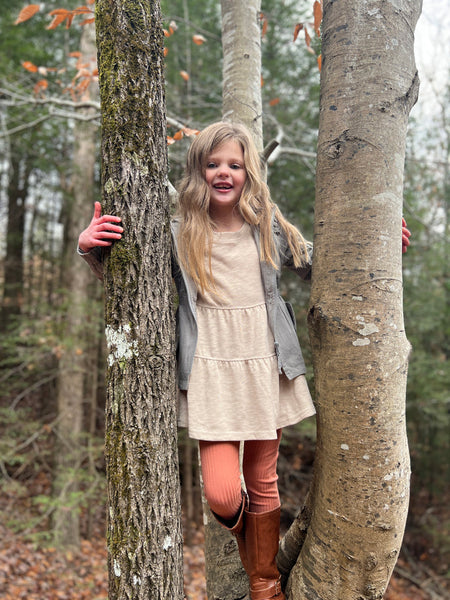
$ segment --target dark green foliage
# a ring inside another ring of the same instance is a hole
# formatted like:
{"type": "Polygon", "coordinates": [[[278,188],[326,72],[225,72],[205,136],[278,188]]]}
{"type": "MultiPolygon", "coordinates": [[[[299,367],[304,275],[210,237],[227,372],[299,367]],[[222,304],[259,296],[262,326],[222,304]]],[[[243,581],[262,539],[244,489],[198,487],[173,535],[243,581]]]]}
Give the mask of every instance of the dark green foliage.
{"type": "Polygon", "coordinates": [[[437,500],[450,485],[450,464],[448,460],[450,453],[450,370],[448,365],[450,332],[449,315],[450,288],[448,250],[448,216],[449,200],[448,179],[443,162],[438,161],[439,151],[435,144],[436,138],[416,146],[414,135],[417,125],[413,121],[411,125],[405,179],[405,215],[409,227],[413,233],[411,245],[404,259],[404,302],[406,333],[412,345],[409,370],[407,397],[407,419],[413,465],[413,503],[414,489],[426,489],[430,500],[437,500]]]}
{"type": "MultiPolygon", "coordinates": [[[[52,471],[55,437],[55,416],[49,405],[39,412],[39,395],[43,391],[42,387],[34,389],[35,404],[31,406],[28,398],[24,407],[0,407],[0,490],[5,502],[0,503],[0,517],[3,524],[32,540],[41,543],[52,540],[49,530],[49,520],[54,510],[61,507],[61,499],[57,496],[51,495],[52,471]],[[7,498],[13,498],[13,502],[7,502],[7,498]]],[[[78,511],[82,516],[83,529],[86,533],[87,515],[90,511],[97,512],[97,508],[102,506],[105,493],[105,480],[103,468],[103,440],[98,437],[92,437],[85,435],[80,441],[83,451],[80,456],[81,461],[78,468],[66,473],[68,480],[78,482],[79,490],[65,497],[63,509],[78,511]]]]}

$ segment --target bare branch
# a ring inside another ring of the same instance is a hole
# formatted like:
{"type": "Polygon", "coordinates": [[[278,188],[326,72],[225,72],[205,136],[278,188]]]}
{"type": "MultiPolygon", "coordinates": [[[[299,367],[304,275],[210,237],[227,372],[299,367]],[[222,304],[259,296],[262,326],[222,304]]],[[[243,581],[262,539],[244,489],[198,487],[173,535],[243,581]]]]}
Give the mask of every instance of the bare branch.
{"type": "Polygon", "coordinates": [[[25,95],[15,91],[2,88],[0,88],[0,102],[8,106],[20,106],[22,103],[26,105],[43,105],[62,106],[72,108],[76,110],[84,108],[94,108],[99,111],[100,109],[100,103],[95,101],[89,101],[85,100],[81,101],[76,101],[55,97],[41,98],[30,95],[25,95]],[[4,99],[6,98],[11,98],[10,101],[4,99]]]}
{"type": "Polygon", "coordinates": [[[274,139],[267,144],[262,153],[262,158],[264,162],[267,162],[269,158],[279,145],[278,141],[274,139]]]}
{"type": "Polygon", "coordinates": [[[208,30],[207,30],[200,26],[182,17],[175,16],[170,19],[176,22],[181,22],[193,29],[195,33],[203,33],[206,37],[215,41],[221,43],[221,39],[220,35],[217,35],[208,30]]]}
{"type": "Polygon", "coordinates": [[[49,119],[53,115],[47,114],[31,122],[25,123],[21,125],[11,129],[5,131],[0,133],[0,138],[4,137],[8,137],[15,134],[25,130],[30,129],[43,122],[49,119]]]}
{"type": "Polygon", "coordinates": [[[284,146],[280,146],[279,151],[281,155],[281,153],[286,154],[291,154],[301,156],[307,158],[315,159],[316,157],[316,153],[314,152],[304,150],[296,148],[288,147],[284,146]]]}

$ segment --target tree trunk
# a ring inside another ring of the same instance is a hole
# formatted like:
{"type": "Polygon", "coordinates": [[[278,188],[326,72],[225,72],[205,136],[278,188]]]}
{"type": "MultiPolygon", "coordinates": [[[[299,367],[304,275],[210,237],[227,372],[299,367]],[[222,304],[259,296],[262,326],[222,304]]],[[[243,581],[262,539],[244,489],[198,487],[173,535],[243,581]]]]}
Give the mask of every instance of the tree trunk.
{"type": "MultiPolygon", "coordinates": [[[[65,237],[66,242],[63,278],[63,284],[67,292],[67,308],[64,335],[62,343],[64,349],[59,364],[58,391],[57,401],[58,405],[57,443],[55,457],[55,479],[53,489],[56,505],[53,517],[53,533],[56,544],[60,546],[79,546],[80,537],[77,472],[80,467],[82,454],[83,405],[88,402],[85,393],[85,382],[87,363],[87,345],[88,333],[86,327],[94,328],[97,333],[97,314],[89,302],[89,287],[91,279],[88,269],[80,269],[79,259],[76,253],[76,242],[78,234],[90,219],[94,202],[94,177],[97,135],[97,128],[89,121],[76,120],[74,127],[74,148],[71,205],[69,211],[68,225],[65,237]]],[[[87,25],[82,29],[81,50],[85,61],[95,60],[96,50],[94,25],[87,25]]],[[[90,84],[91,100],[98,98],[98,85],[90,84]]],[[[94,109],[79,109],[86,115],[94,109]]]]}
{"type": "MultiPolygon", "coordinates": [[[[240,600],[248,597],[249,585],[248,577],[242,565],[235,537],[225,530],[214,517],[203,493],[203,481],[200,473],[200,478],[202,493],[202,503],[205,534],[205,563],[208,600],[240,600]]],[[[199,452],[199,464],[201,465],[199,452]]]]}
{"type": "MultiPolygon", "coordinates": [[[[223,93],[222,115],[224,120],[243,123],[252,133],[258,149],[262,151],[263,145],[262,122],[261,80],[261,39],[259,25],[259,19],[261,4],[259,0],[244,3],[233,0],[222,0],[223,93]]],[[[212,600],[232,600],[243,598],[249,591],[248,578],[242,566],[235,538],[217,523],[203,497],[203,505],[205,532],[205,560],[208,598],[212,600]]]]}
{"type": "Polygon", "coordinates": [[[11,141],[9,168],[8,197],[8,211],[6,237],[6,253],[4,265],[4,286],[0,317],[0,330],[5,331],[9,324],[11,318],[20,314],[23,301],[24,287],[23,264],[23,253],[25,218],[25,206],[31,169],[31,161],[25,156],[19,156],[14,137],[11,141]]]}
{"type": "Polygon", "coordinates": [[[222,112],[224,120],[243,123],[252,132],[258,151],[262,151],[263,135],[261,88],[261,48],[260,19],[261,4],[260,0],[252,0],[244,3],[239,0],[221,0],[222,12],[223,81],[223,107],[222,112]]]}
{"type": "Polygon", "coordinates": [[[328,0],[324,2],[322,54],[321,107],[318,147],[313,276],[309,317],[314,360],[318,434],[316,455],[313,511],[303,547],[288,584],[289,599],[382,599],[399,552],[407,514],[410,470],[405,425],[405,392],[409,344],[405,336],[402,308],[401,234],[403,170],[407,116],[417,97],[418,79],[413,56],[414,27],[420,11],[420,1],[410,2],[356,4],[350,0],[337,3],[328,0]]]}
{"type": "Polygon", "coordinates": [[[175,390],[175,331],[170,263],[170,208],[167,185],[166,119],[163,80],[163,37],[159,1],[123,2],[119,0],[99,0],[96,18],[102,116],[102,195],[104,212],[121,215],[124,229],[123,240],[113,246],[105,265],[107,361],[106,456],[108,491],[109,598],[141,600],[183,599],[182,546],[178,468],[175,390]]]}

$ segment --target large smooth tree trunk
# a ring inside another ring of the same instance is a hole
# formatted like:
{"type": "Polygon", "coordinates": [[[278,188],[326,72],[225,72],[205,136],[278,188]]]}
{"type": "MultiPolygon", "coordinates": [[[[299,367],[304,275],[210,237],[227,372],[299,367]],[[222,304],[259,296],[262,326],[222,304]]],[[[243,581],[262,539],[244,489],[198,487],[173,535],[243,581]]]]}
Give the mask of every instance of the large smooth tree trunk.
{"type": "Polygon", "coordinates": [[[378,2],[324,1],[320,121],[318,147],[313,276],[309,320],[314,358],[318,431],[313,506],[305,541],[288,583],[289,599],[372,600],[382,598],[400,550],[407,515],[410,471],[405,422],[405,392],[409,344],[405,335],[402,307],[402,278],[401,229],[403,169],[407,118],[419,90],[413,52],[414,28],[420,12],[420,1],[378,2]]]}
{"type": "MultiPolygon", "coordinates": [[[[53,517],[53,535],[57,546],[79,546],[80,536],[78,501],[79,486],[77,480],[83,454],[82,439],[84,406],[87,402],[85,391],[86,370],[89,366],[87,360],[87,337],[96,327],[97,318],[96,309],[89,302],[90,273],[85,269],[80,269],[79,258],[76,253],[76,241],[79,233],[91,217],[94,202],[95,178],[95,169],[98,129],[92,122],[76,119],[74,127],[74,149],[70,204],[68,211],[68,223],[65,238],[67,246],[64,250],[63,273],[63,284],[67,291],[63,349],[59,364],[57,405],[58,409],[57,437],[53,494],[56,500],[56,507],[53,517]]],[[[82,31],[80,46],[84,61],[95,64],[96,50],[94,25],[86,25],[82,31]]],[[[90,100],[98,99],[98,84],[90,83],[90,100]]],[[[78,109],[86,117],[92,112],[91,108],[78,109]]]]}
{"type": "Polygon", "coordinates": [[[102,122],[102,195],[104,212],[121,215],[124,229],[123,240],[113,246],[105,265],[107,363],[106,451],[108,502],[109,599],[178,600],[183,599],[182,546],[178,468],[175,391],[175,334],[170,263],[170,208],[167,185],[166,121],[163,73],[163,37],[159,1],[123,2],[119,0],[98,0],[96,17],[102,122]]]}

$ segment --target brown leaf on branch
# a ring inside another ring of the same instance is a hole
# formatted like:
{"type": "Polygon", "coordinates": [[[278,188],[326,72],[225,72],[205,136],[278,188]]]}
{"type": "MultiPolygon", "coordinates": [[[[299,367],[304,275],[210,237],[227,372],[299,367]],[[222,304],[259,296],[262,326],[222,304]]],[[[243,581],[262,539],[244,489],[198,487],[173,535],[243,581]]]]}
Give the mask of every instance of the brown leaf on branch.
{"type": "Polygon", "coordinates": [[[184,134],[189,137],[193,135],[197,135],[200,133],[199,130],[186,127],[183,129],[184,134]]]}
{"type": "Polygon", "coordinates": [[[31,62],[29,61],[24,61],[21,63],[23,68],[24,68],[28,71],[33,73],[38,72],[38,67],[31,62]]]}
{"type": "Polygon", "coordinates": [[[75,14],[73,15],[84,14],[91,14],[93,13],[92,9],[91,9],[86,6],[82,6],[75,8],[72,12],[75,14]]]}
{"type": "Polygon", "coordinates": [[[321,35],[320,31],[320,27],[322,20],[323,15],[322,6],[321,2],[319,0],[315,0],[313,9],[314,13],[314,29],[316,34],[319,39],[321,35]]]}
{"type": "Polygon", "coordinates": [[[297,39],[300,32],[303,28],[304,27],[302,23],[297,23],[295,27],[294,32],[293,42],[295,42],[297,39]]]}
{"type": "Polygon", "coordinates": [[[193,35],[193,42],[197,45],[202,45],[205,41],[206,43],[206,39],[203,35],[199,34],[195,34],[197,35],[193,35]]]}
{"type": "Polygon", "coordinates": [[[34,86],[33,91],[36,96],[45,91],[48,87],[48,81],[44,79],[42,79],[37,82],[34,86]]]}
{"type": "MultiPolygon", "coordinates": [[[[75,16],[83,14],[93,14],[93,10],[85,6],[81,6],[72,10],[62,9],[56,9],[50,12],[49,15],[54,17],[52,23],[46,28],[50,30],[54,29],[65,21],[66,21],[66,29],[70,28],[71,25],[75,16]]],[[[90,23],[94,21],[94,17],[85,19],[81,24],[84,25],[90,23]]]]}
{"type": "Polygon", "coordinates": [[[306,27],[304,28],[305,34],[305,41],[307,48],[307,50],[312,54],[316,54],[311,46],[311,38],[309,33],[306,27]]]}
{"type": "Polygon", "coordinates": [[[264,38],[267,32],[268,26],[268,19],[265,14],[261,12],[260,15],[260,19],[262,23],[261,37],[264,38]]]}
{"type": "Polygon", "coordinates": [[[62,23],[72,15],[72,11],[65,9],[55,9],[48,14],[54,18],[48,27],[47,25],[47,29],[50,30],[54,29],[62,23]]]}
{"type": "Polygon", "coordinates": [[[40,5],[38,4],[30,4],[23,8],[20,12],[15,22],[14,23],[15,25],[19,24],[28,20],[37,13],[40,9],[40,5]]]}

